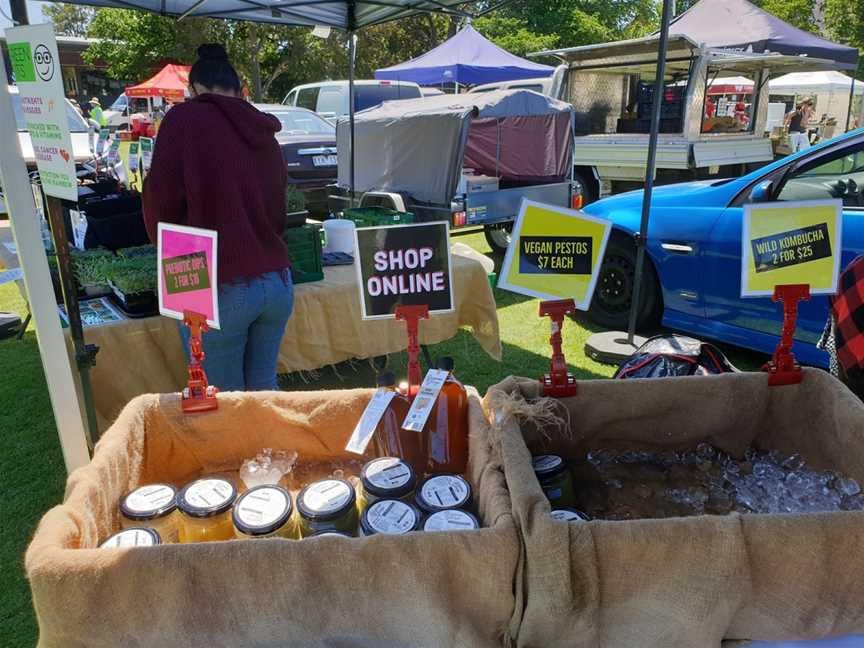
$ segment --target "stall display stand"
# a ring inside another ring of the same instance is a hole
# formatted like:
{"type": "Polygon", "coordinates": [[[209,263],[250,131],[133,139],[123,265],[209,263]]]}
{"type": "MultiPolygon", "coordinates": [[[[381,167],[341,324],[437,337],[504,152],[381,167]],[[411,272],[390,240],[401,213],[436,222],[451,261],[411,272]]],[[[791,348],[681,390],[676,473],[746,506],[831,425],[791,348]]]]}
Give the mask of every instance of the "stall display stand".
{"type": "Polygon", "coordinates": [[[574,396],[577,392],[576,378],[568,372],[566,361],[562,347],[562,337],[561,333],[565,316],[571,315],[576,312],[575,300],[571,299],[562,300],[542,301],[539,306],[539,317],[549,316],[551,323],[551,335],[549,341],[552,348],[552,354],[549,373],[543,375],[540,379],[541,391],[544,396],[557,397],[574,396]]]}
{"type": "Polygon", "coordinates": [[[181,408],[184,413],[191,413],[218,410],[217,394],[218,390],[215,386],[209,385],[207,377],[202,365],[205,355],[203,348],[202,334],[209,330],[205,316],[191,311],[184,311],[183,324],[189,328],[190,334],[190,358],[188,367],[189,379],[187,385],[182,392],[181,408]]]}
{"type": "Polygon", "coordinates": [[[428,305],[397,305],[395,313],[396,320],[405,320],[408,340],[407,350],[408,356],[408,379],[409,385],[407,397],[412,401],[419,390],[422,379],[422,374],[419,359],[419,354],[421,350],[419,342],[419,320],[424,319],[429,319],[429,312],[428,305]]]}
{"type": "Polygon", "coordinates": [[[98,346],[85,344],[76,287],[73,282],[73,274],[65,225],[63,219],[63,207],[60,198],[45,196],[45,205],[56,254],[63,299],[68,319],[76,364],[79,374],[87,426],[87,443],[91,451],[99,436],[98,424],[89,371],[94,365],[98,346]]]}
{"type": "Polygon", "coordinates": [[[796,384],[802,382],[802,371],[792,351],[798,311],[798,302],[810,300],[809,284],[776,285],[772,298],[773,302],[781,301],[783,305],[784,317],[781,333],[781,338],[770,360],[762,367],[763,371],[768,373],[768,384],[774,386],[796,384]]]}

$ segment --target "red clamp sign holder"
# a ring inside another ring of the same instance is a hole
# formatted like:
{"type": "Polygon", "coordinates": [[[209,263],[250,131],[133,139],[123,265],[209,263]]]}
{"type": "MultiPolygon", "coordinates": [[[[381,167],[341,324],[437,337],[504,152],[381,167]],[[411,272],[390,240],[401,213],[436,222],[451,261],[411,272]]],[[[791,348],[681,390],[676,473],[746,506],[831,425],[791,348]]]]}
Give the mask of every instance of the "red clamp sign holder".
{"type": "Polygon", "coordinates": [[[408,340],[407,350],[408,354],[408,374],[409,388],[407,396],[412,401],[418,392],[422,379],[422,374],[419,359],[420,348],[419,339],[419,320],[424,319],[429,319],[429,312],[428,305],[397,305],[395,312],[396,319],[405,321],[406,325],[408,340]]]}
{"type": "Polygon", "coordinates": [[[574,299],[544,301],[539,304],[539,317],[549,316],[551,323],[551,335],[549,340],[552,347],[552,355],[549,373],[545,374],[540,378],[542,396],[563,397],[575,395],[578,391],[575,377],[568,372],[565,358],[562,348],[562,337],[561,333],[565,316],[575,313],[576,308],[574,299]]]}
{"type": "Polygon", "coordinates": [[[761,369],[768,373],[768,384],[774,386],[796,384],[802,382],[802,371],[792,351],[798,311],[798,305],[800,301],[809,301],[811,295],[808,284],[775,285],[772,302],[783,302],[784,316],[780,340],[771,359],[761,369]]]}
{"type": "Polygon", "coordinates": [[[189,379],[187,385],[182,392],[181,405],[183,413],[193,413],[214,410],[218,408],[217,394],[219,389],[209,384],[206,374],[201,364],[205,357],[203,347],[202,334],[209,330],[205,315],[189,311],[184,311],[183,324],[189,328],[190,334],[190,359],[188,367],[189,379]]]}

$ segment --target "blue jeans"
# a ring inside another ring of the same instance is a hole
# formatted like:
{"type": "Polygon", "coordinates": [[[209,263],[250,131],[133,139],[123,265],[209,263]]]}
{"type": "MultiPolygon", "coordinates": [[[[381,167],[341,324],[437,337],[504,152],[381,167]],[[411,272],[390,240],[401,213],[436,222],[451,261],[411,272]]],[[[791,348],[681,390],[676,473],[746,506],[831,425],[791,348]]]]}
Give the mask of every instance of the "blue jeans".
{"type": "MultiPolygon", "coordinates": [[[[278,352],[287,322],[293,310],[294,292],[290,269],[279,272],[272,272],[255,278],[220,285],[218,290],[220,323],[221,329],[209,331],[203,335],[204,360],[203,364],[209,383],[223,391],[266,390],[277,389],[276,372],[278,352]]],[[[189,332],[186,326],[180,325],[181,333],[188,358],[189,350],[189,332]]]]}

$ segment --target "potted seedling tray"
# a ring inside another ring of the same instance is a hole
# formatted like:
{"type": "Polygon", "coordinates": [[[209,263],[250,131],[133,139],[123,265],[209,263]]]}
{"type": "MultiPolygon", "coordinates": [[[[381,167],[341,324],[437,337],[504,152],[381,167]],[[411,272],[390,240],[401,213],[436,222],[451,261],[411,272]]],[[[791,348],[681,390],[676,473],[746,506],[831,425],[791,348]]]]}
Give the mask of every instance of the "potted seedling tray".
{"type": "Polygon", "coordinates": [[[156,256],[137,256],[132,258],[119,258],[113,266],[109,277],[109,281],[112,292],[111,297],[125,315],[131,318],[139,318],[152,316],[158,314],[158,301],[156,293],[156,256]]]}
{"type": "Polygon", "coordinates": [[[108,284],[108,277],[112,267],[116,261],[116,257],[109,250],[95,249],[85,251],[73,250],[71,254],[72,268],[78,287],[78,295],[82,298],[98,297],[110,294],[111,290],[108,284]]]}

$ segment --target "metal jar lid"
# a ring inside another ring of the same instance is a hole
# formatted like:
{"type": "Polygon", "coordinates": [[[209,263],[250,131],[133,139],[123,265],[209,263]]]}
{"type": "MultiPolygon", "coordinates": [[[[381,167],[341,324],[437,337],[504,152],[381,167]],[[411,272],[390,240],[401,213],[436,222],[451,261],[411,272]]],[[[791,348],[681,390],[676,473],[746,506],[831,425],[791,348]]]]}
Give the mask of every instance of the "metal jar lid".
{"type": "Polygon", "coordinates": [[[401,459],[393,457],[381,457],[373,460],[365,464],[361,472],[361,483],[365,492],[379,498],[399,499],[413,491],[416,486],[416,477],[409,464],[401,459]]]}
{"type": "Polygon", "coordinates": [[[165,516],[176,510],[177,489],[172,486],[165,484],[150,484],[139,487],[121,498],[119,507],[122,515],[129,520],[142,521],[151,520],[165,516]]]}
{"type": "Polygon", "coordinates": [[[566,471],[568,466],[565,461],[561,456],[552,454],[545,454],[532,457],[532,465],[536,476],[541,480],[552,478],[566,471]]]}
{"type": "Polygon", "coordinates": [[[472,490],[469,482],[459,475],[437,475],[429,478],[424,482],[417,492],[416,501],[419,507],[428,513],[432,513],[443,510],[464,508],[471,502],[472,490]]]}
{"type": "Polygon", "coordinates": [[[193,482],[184,487],[177,496],[177,505],[182,513],[191,517],[202,518],[212,517],[230,510],[236,499],[236,489],[229,481],[219,478],[204,478],[193,482]]]}
{"type": "Polygon", "coordinates": [[[157,531],[153,529],[144,527],[133,527],[121,531],[105,540],[100,546],[100,548],[114,548],[137,547],[155,546],[161,544],[161,539],[157,531]]]}
{"type": "Polygon", "coordinates": [[[346,480],[332,478],[311,483],[301,490],[297,498],[296,505],[299,513],[304,519],[314,521],[328,521],[336,519],[349,512],[356,505],[356,494],[351,484],[346,480]]]}
{"type": "Polygon", "coordinates": [[[419,529],[422,514],[414,505],[399,500],[391,499],[383,499],[377,501],[366,508],[361,517],[361,528],[366,536],[378,534],[401,535],[419,529]]]}
{"type": "Polygon", "coordinates": [[[237,499],[232,512],[232,521],[236,529],[245,535],[254,536],[268,535],[284,526],[288,521],[293,510],[293,505],[290,493],[279,485],[259,485],[248,490],[237,499]]]}
{"type": "Polygon", "coordinates": [[[446,510],[433,513],[425,519],[422,527],[424,532],[470,530],[480,528],[480,524],[477,518],[469,512],[457,509],[453,510],[446,510]]]}

